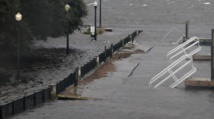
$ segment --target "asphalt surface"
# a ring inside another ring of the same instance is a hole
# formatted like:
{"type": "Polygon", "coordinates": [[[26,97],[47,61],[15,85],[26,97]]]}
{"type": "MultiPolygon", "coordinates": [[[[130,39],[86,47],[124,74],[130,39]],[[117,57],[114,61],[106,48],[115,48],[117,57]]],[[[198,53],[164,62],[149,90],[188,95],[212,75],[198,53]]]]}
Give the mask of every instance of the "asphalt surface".
{"type": "MultiPolygon", "coordinates": [[[[166,53],[176,45],[171,44],[184,34],[184,22],[187,20],[191,20],[190,25],[190,36],[205,37],[210,38],[211,28],[212,30],[214,16],[213,13],[214,12],[213,1],[195,0],[173,0],[160,0],[156,1],[146,0],[114,0],[116,1],[103,0],[103,25],[106,27],[113,27],[118,31],[122,31],[126,32],[130,30],[142,29],[145,31],[137,37],[136,42],[137,48],[149,51],[145,54],[135,54],[128,58],[115,62],[118,71],[109,73],[108,77],[104,77],[89,84],[84,87],[81,96],[93,98],[98,98],[101,100],[73,101],[68,100],[66,101],[59,100],[54,102],[47,103],[43,106],[20,114],[10,118],[13,119],[43,119],[62,119],[73,118],[84,119],[93,118],[97,119],[101,118],[106,119],[128,119],[132,118],[157,119],[208,119],[213,119],[214,99],[214,91],[211,89],[202,90],[194,89],[186,89],[183,83],[174,89],[168,87],[171,82],[167,82],[155,89],[149,88],[148,84],[150,79],[158,73],[170,63],[170,61],[166,59],[166,53]],[[178,31],[173,30],[164,40],[163,38],[172,27],[175,27],[178,31]],[[128,76],[135,66],[137,66],[132,75],[128,76]]],[[[199,70],[192,76],[195,77],[210,78],[210,62],[193,62],[199,70]]],[[[86,24],[93,24],[93,5],[89,9],[89,16],[85,21],[86,24]]],[[[200,53],[205,54],[211,53],[209,47],[204,46],[200,53]]],[[[86,0],[87,4],[93,2],[93,0],[86,0]]],[[[112,35],[117,34],[117,32],[113,32],[112,35]]]]}

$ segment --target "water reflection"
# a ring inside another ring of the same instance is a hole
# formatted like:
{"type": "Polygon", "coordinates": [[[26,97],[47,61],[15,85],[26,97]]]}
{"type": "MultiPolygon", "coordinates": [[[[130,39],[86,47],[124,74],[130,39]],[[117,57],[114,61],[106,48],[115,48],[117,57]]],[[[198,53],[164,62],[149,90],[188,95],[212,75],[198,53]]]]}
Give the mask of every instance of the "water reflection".
{"type": "Polygon", "coordinates": [[[214,91],[211,91],[209,95],[208,93],[209,101],[212,103],[214,103],[214,91]]]}

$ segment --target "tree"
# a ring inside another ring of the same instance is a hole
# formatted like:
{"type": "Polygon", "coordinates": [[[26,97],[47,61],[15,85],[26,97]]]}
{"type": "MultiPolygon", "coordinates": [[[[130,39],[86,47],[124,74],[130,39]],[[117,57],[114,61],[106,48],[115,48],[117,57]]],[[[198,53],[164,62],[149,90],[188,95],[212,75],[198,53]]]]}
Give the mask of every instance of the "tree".
{"type": "Polygon", "coordinates": [[[75,30],[79,29],[83,24],[82,18],[86,16],[87,14],[86,6],[83,0],[69,0],[71,1],[63,0],[0,0],[0,47],[3,48],[3,47],[9,51],[8,49],[12,50],[16,50],[16,42],[15,40],[16,26],[19,25],[21,32],[21,45],[22,51],[28,49],[30,46],[31,40],[35,38],[38,40],[46,39],[49,36],[54,37],[58,37],[64,35],[68,28],[68,20],[69,20],[71,34],[75,30]],[[21,13],[23,17],[22,21],[18,25],[14,17],[17,12],[21,13]],[[64,7],[67,3],[71,6],[71,10],[69,10],[69,16],[64,9],[64,7]]]}
{"type": "Polygon", "coordinates": [[[26,16],[27,22],[31,27],[34,36],[39,39],[45,39],[47,36],[56,37],[63,35],[68,26],[67,22],[69,18],[70,20],[70,25],[71,31],[73,31],[77,29],[83,24],[81,18],[86,16],[87,12],[85,4],[82,0],[72,0],[68,2],[67,0],[21,0],[22,3],[21,6],[23,13],[26,16]],[[71,6],[71,10],[69,10],[69,17],[67,14],[64,8],[64,7],[67,3],[71,6]]]}
{"type": "Polygon", "coordinates": [[[21,0],[21,9],[22,13],[25,18],[25,20],[30,27],[34,37],[38,39],[44,39],[48,36],[50,36],[51,32],[52,19],[53,17],[51,13],[53,7],[50,1],[48,0],[21,0]]]}
{"type": "Polygon", "coordinates": [[[24,32],[28,34],[29,35],[23,35],[25,34],[20,35],[23,36],[22,45],[25,45],[30,43],[28,42],[24,42],[28,40],[25,40],[31,38],[31,33],[29,32],[28,25],[23,22],[22,22],[18,24],[16,20],[15,19],[15,15],[17,12],[19,8],[19,1],[9,0],[0,0],[0,35],[0,41],[1,51],[5,51],[10,52],[14,50],[15,50],[16,46],[16,28],[19,26],[21,29],[22,33],[24,32]]]}
{"type": "Polygon", "coordinates": [[[80,29],[80,25],[81,26],[83,25],[83,21],[78,19],[79,18],[85,17],[87,14],[86,6],[83,1],[84,0],[73,0],[67,3],[72,7],[72,8],[70,12],[71,13],[70,16],[70,20],[71,32],[72,32],[77,29],[80,29]],[[79,25],[74,25],[77,24],[79,25]]]}

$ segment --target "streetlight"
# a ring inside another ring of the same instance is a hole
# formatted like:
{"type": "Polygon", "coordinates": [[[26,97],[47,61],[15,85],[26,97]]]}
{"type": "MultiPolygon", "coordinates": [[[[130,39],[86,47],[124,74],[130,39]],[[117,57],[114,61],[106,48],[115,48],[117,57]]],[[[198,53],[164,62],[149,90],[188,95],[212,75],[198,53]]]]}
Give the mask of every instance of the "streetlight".
{"type": "MultiPolygon", "coordinates": [[[[20,31],[18,27],[18,25],[16,29],[17,35],[16,33],[17,45],[17,69],[16,80],[19,80],[20,78],[20,31]]],[[[16,21],[18,22],[22,20],[22,15],[18,12],[15,16],[16,21]]]]}
{"type": "MultiPolygon", "coordinates": [[[[68,25],[67,38],[67,43],[66,54],[69,54],[69,32],[70,28],[69,19],[68,21],[68,25]]],[[[70,5],[66,4],[65,6],[65,10],[67,13],[68,16],[68,12],[70,8],[70,5]]]]}
{"type": "Polygon", "coordinates": [[[100,14],[99,25],[100,29],[102,26],[101,21],[102,23],[102,4],[101,6],[102,2],[101,4],[102,0],[100,0],[100,4],[99,2],[100,6],[100,14]]]}
{"type": "Polygon", "coordinates": [[[96,25],[96,12],[97,6],[97,2],[95,0],[94,4],[95,14],[94,25],[95,23],[95,30],[94,39],[97,40],[96,25]]]}

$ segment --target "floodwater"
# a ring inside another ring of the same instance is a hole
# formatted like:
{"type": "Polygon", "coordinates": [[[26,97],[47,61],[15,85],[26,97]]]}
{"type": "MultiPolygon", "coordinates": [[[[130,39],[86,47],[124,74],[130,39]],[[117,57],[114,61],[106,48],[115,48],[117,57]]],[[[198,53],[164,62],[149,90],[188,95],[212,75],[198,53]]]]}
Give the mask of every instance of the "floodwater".
{"type": "MultiPolygon", "coordinates": [[[[37,85],[34,90],[49,84],[61,80],[78,66],[103,51],[105,45],[117,42],[135,30],[139,29],[144,31],[137,39],[136,43],[140,44],[142,49],[147,50],[153,47],[147,54],[141,55],[135,55],[121,62],[124,65],[131,63],[135,66],[137,61],[141,63],[136,69],[131,77],[130,77],[123,84],[124,77],[116,75],[112,72],[109,76],[91,83],[83,91],[83,96],[100,98],[103,100],[73,101],[57,101],[48,103],[41,107],[20,114],[11,118],[18,119],[36,119],[40,118],[51,119],[59,119],[76,118],[80,119],[93,118],[115,118],[124,119],[128,118],[163,119],[185,119],[189,118],[200,119],[213,119],[212,113],[214,98],[214,94],[213,90],[192,90],[186,89],[183,85],[179,85],[177,89],[169,89],[167,83],[156,89],[152,89],[148,87],[148,81],[156,74],[168,64],[165,57],[168,50],[174,47],[171,43],[178,40],[184,33],[185,25],[186,20],[190,20],[190,29],[189,36],[195,36],[205,38],[211,38],[211,30],[214,24],[214,1],[208,0],[112,0],[102,0],[102,26],[108,28],[114,28],[112,33],[107,32],[102,35],[98,36],[98,41],[91,42],[89,37],[77,32],[74,34],[70,35],[70,47],[77,49],[84,52],[81,56],[75,56],[82,60],[75,61],[71,67],[68,60],[59,69],[38,71],[37,76],[41,81],[46,82],[42,85],[37,85]],[[165,39],[162,38],[173,28],[177,30],[173,30],[165,39]]],[[[34,46],[41,47],[63,47],[66,39],[62,37],[57,39],[50,38],[45,42],[36,42],[34,46]]],[[[193,76],[210,78],[210,62],[196,62],[196,66],[198,67],[198,72],[193,76]]],[[[85,24],[93,25],[94,19],[94,6],[88,6],[89,16],[84,19],[85,24]]],[[[210,53],[209,47],[203,47],[202,53],[210,53]]],[[[122,75],[128,74],[130,70],[122,70],[122,75]]],[[[94,2],[93,0],[84,0],[88,4],[94,2]]]]}

